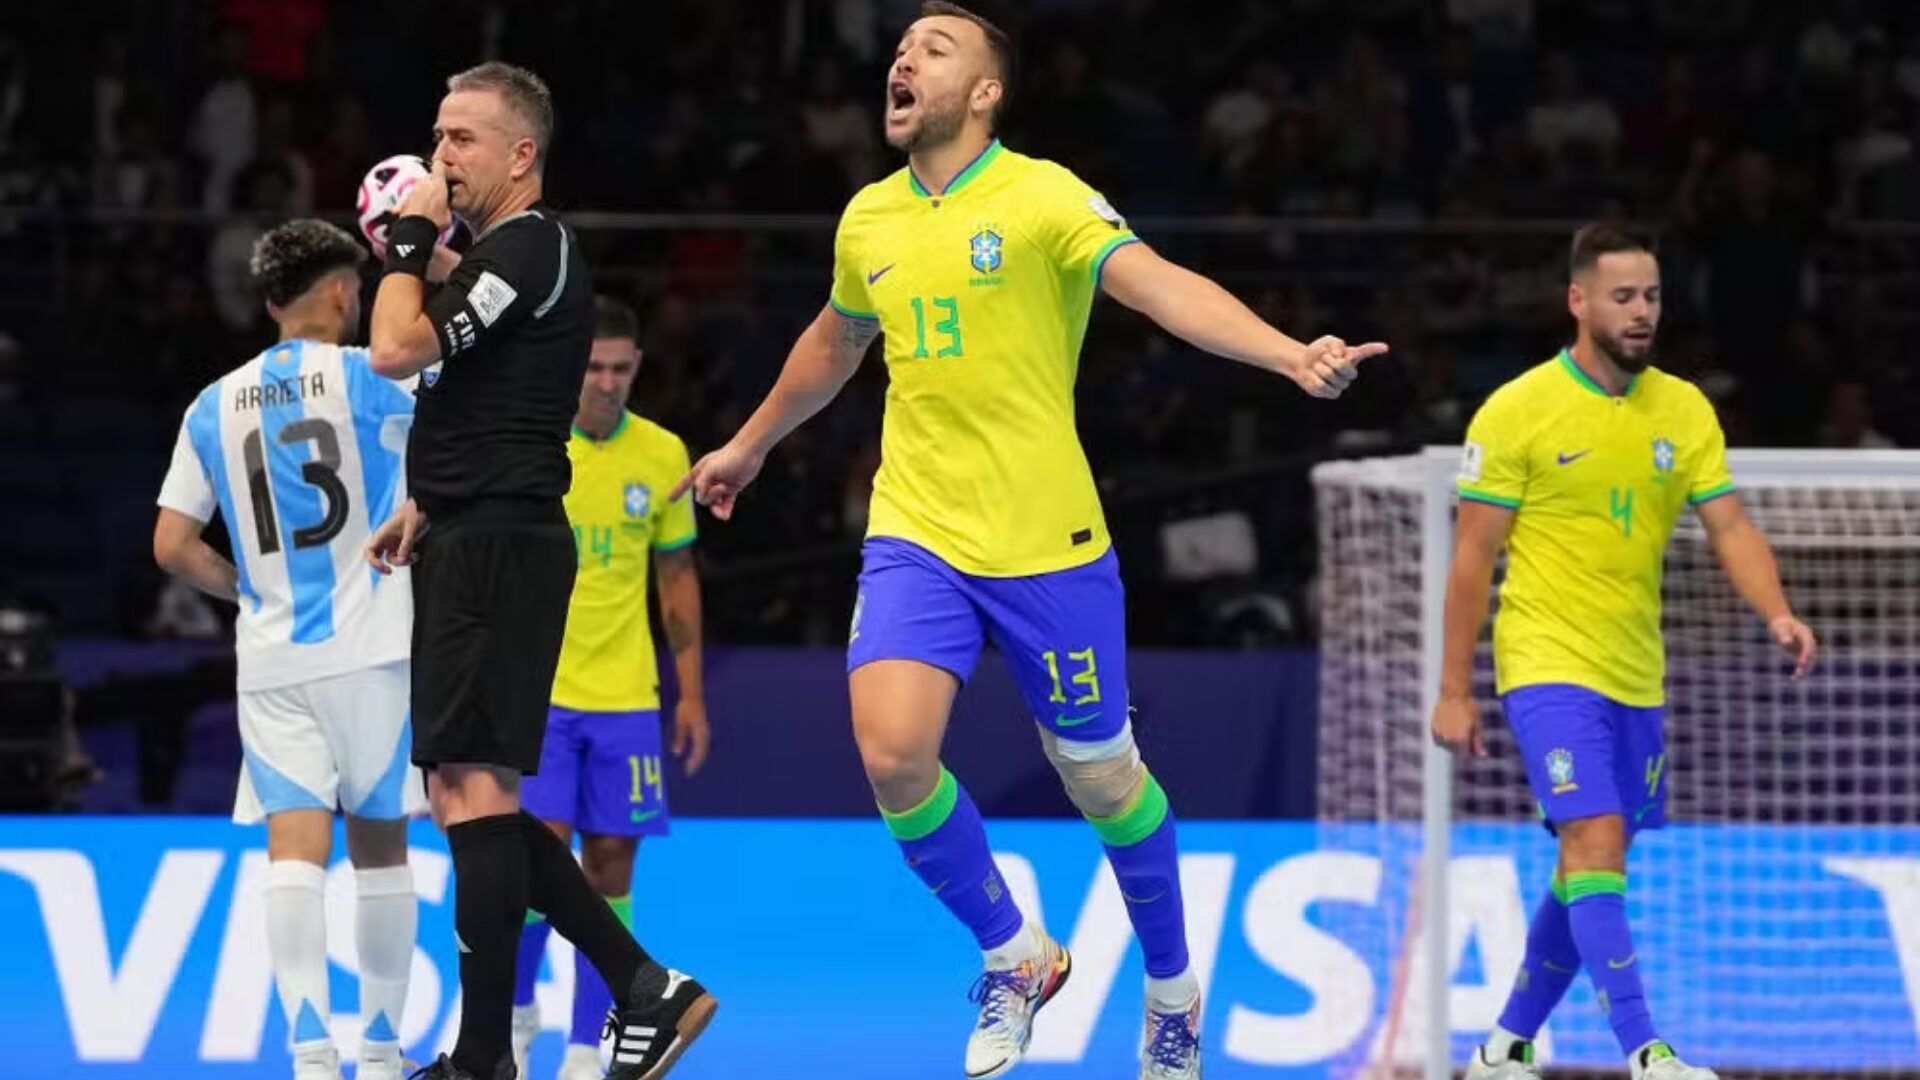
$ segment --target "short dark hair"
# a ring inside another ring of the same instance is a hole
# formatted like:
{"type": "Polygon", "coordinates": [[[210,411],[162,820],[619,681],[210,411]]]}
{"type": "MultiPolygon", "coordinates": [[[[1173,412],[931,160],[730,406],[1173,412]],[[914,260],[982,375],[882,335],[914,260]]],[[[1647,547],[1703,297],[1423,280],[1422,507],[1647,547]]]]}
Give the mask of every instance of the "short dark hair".
{"type": "Polygon", "coordinates": [[[976,25],[982,30],[995,63],[1002,86],[1002,97],[995,110],[995,119],[1004,112],[1013,94],[1017,57],[1013,39],[1004,27],[973,8],[945,0],[923,0],[919,17],[948,16],[962,19],[976,25]]]}
{"type": "Polygon", "coordinates": [[[268,302],[281,308],[298,299],[329,274],[342,269],[357,269],[366,257],[365,251],[355,239],[341,228],[319,219],[297,219],[277,226],[260,237],[253,246],[249,263],[251,277],[268,302]]]}
{"type": "Polygon", "coordinates": [[[1581,227],[1574,235],[1570,249],[1568,265],[1570,279],[1593,269],[1604,254],[1630,252],[1656,253],[1652,241],[1632,229],[1604,222],[1594,222],[1581,227]]]}
{"type": "Polygon", "coordinates": [[[640,322],[633,308],[623,301],[604,295],[596,295],[594,299],[594,324],[593,337],[597,339],[611,339],[624,338],[638,341],[640,332],[640,322]]]}
{"type": "Polygon", "coordinates": [[[450,76],[446,83],[450,92],[490,90],[500,95],[509,107],[523,118],[531,128],[536,146],[536,166],[544,164],[553,138],[555,123],[555,110],[550,89],[538,75],[528,69],[498,61],[489,61],[450,76]]]}

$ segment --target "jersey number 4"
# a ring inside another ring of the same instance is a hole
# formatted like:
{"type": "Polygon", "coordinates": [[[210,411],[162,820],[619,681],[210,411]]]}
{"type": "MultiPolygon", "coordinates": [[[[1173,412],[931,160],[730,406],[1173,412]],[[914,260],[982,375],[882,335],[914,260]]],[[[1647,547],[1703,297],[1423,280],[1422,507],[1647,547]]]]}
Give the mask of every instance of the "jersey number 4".
{"type": "Polygon", "coordinates": [[[1610,490],[1610,517],[1618,523],[1624,537],[1631,537],[1633,519],[1634,491],[1631,487],[1621,488],[1617,487],[1610,490]]]}
{"type": "MultiPolygon", "coordinates": [[[[308,441],[315,444],[316,458],[300,465],[302,479],[324,495],[325,513],[319,522],[293,529],[292,542],[297,550],[328,544],[344,527],[350,511],[349,493],[339,476],[341,461],[339,438],[332,425],[321,419],[306,419],[285,425],[276,440],[285,447],[308,441]]],[[[275,507],[261,429],[256,429],[244,436],[243,449],[257,539],[262,554],[275,554],[281,550],[280,527],[275,507]]]]}

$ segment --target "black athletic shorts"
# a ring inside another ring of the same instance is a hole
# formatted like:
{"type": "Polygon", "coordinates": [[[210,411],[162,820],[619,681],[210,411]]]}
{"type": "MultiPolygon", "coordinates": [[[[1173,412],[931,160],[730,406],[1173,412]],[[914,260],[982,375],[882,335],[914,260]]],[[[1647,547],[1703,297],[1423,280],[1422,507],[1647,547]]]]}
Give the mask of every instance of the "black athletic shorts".
{"type": "Polygon", "coordinates": [[[496,765],[535,774],[540,760],[550,695],[562,646],[576,564],[574,538],[559,502],[509,502],[477,505],[452,514],[429,514],[429,528],[412,571],[414,603],[412,685],[413,763],[426,769],[444,763],[496,765]]]}

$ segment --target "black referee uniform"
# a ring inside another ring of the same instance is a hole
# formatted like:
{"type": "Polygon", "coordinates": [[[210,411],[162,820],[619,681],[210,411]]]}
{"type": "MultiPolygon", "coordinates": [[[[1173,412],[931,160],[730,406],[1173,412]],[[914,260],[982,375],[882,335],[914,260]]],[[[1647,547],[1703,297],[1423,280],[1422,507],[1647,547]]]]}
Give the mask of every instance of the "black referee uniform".
{"type": "Polygon", "coordinates": [[[415,602],[412,672],[413,762],[428,769],[443,763],[492,765],[536,773],[576,566],[576,551],[562,501],[572,478],[566,446],[588,360],[593,328],[592,286],[576,237],[539,204],[493,225],[474,244],[445,284],[429,296],[423,308],[439,340],[442,362],[422,371],[407,461],[408,488],[429,523],[412,576],[415,602]]]}

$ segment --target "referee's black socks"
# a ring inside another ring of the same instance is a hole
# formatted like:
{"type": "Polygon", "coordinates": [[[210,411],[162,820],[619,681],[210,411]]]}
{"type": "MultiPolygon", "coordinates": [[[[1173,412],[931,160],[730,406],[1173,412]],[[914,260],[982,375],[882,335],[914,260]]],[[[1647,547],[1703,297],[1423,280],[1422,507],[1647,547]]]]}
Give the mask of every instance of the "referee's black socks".
{"type": "Polygon", "coordinates": [[[464,1008],[453,1063],[476,1078],[493,1078],[503,1059],[511,1062],[511,1018],[518,945],[529,901],[529,862],[522,814],[493,815],[447,826],[446,833],[456,881],[455,920],[464,1008]]]}
{"type": "Polygon", "coordinates": [[[636,975],[650,960],[602,896],[589,883],[568,846],[536,818],[522,810],[519,815],[526,840],[530,908],[543,914],[553,930],[572,943],[593,964],[614,996],[617,1008],[628,1000],[636,975]]]}

